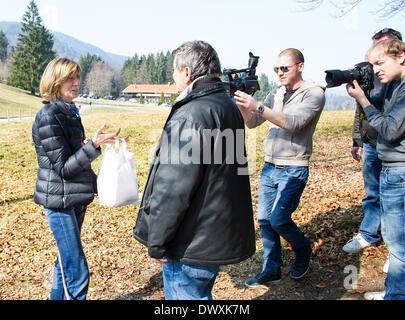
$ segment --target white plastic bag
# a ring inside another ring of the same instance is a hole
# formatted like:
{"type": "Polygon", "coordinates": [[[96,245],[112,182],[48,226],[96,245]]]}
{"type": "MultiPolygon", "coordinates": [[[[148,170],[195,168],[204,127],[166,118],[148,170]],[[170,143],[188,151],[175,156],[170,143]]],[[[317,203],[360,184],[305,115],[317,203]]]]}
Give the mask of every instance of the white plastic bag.
{"type": "MultiPolygon", "coordinates": [[[[107,145],[100,167],[97,179],[97,183],[99,202],[102,205],[110,207],[117,207],[138,204],[138,185],[133,152],[128,152],[125,140],[121,138],[121,145],[117,153],[111,144],[107,145]]],[[[117,139],[114,147],[117,148],[119,144],[119,140],[117,139]]]]}

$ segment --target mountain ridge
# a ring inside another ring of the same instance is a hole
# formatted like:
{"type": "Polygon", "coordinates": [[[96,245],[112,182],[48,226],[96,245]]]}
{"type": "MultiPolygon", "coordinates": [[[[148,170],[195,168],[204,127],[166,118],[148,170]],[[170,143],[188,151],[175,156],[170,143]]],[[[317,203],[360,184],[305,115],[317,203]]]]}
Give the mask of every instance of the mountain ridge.
{"type": "MultiPolygon", "coordinates": [[[[50,30],[54,36],[54,49],[59,55],[71,58],[78,61],[81,55],[87,55],[88,52],[92,55],[95,54],[99,56],[112,67],[116,74],[119,74],[124,63],[129,57],[107,52],[98,47],[63,33],[50,30]]],[[[343,88],[335,88],[332,90],[327,90],[326,95],[327,99],[325,107],[326,110],[347,109],[352,109],[356,106],[354,100],[348,96],[343,88]]],[[[21,27],[19,22],[9,21],[0,21],[0,28],[6,35],[9,41],[10,45],[15,46],[21,27]]]]}
{"type": "MultiPolygon", "coordinates": [[[[129,57],[108,52],[96,46],[60,32],[49,30],[54,35],[54,49],[59,55],[71,58],[78,61],[81,55],[87,55],[87,53],[98,55],[113,68],[116,73],[120,71],[124,63],[129,57]]],[[[11,46],[16,46],[17,38],[21,30],[21,25],[19,22],[11,21],[0,21],[0,28],[6,35],[11,46]]]]}

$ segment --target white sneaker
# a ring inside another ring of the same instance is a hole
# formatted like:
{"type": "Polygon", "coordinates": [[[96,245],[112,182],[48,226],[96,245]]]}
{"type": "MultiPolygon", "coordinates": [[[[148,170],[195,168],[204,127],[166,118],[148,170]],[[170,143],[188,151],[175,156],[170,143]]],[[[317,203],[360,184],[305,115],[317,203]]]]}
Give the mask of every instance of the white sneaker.
{"type": "Polygon", "coordinates": [[[383,271],[384,273],[388,273],[389,265],[389,259],[387,256],[387,259],[383,267],[383,271]]]}
{"type": "Polygon", "coordinates": [[[366,241],[361,234],[358,234],[358,235],[354,237],[346,243],[343,247],[343,251],[347,252],[348,253],[356,253],[367,247],[371,246],[372,244],[366,241]]]}
{"type": "Polygon", "coordinates": [[[384,300],[385,292],[386,291],[380,291],[376,292],[367,292],[364,294],[364,298],[367,300],[384,300]]]}

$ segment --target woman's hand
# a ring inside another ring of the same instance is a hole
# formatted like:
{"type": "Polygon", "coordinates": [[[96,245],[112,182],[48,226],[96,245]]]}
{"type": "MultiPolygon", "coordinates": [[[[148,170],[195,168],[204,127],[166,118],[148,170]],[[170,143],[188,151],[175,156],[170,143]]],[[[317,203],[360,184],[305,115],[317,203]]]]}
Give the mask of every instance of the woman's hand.
{"type": "MultiPolygon", "coordinates": [[[[94,146],[97,148],[102,144],[109,144],[113,143],[120,132],[120,128],[118,128],[116,132],[110,133],[105,133],[102,131],[106,128],[106,124],[104,123],[95,133],[95,134],[92,140],[94,146]]],[[[126,137],[125,140],[128,141],[128,137],[126,137]]]]}

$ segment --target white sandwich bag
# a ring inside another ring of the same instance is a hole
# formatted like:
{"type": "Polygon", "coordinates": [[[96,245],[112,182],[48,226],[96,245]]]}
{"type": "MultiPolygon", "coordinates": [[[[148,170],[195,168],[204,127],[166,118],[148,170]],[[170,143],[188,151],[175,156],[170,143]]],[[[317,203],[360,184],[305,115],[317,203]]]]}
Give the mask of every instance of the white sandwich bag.
{"type": "Polygon", "coordinates": [[[115,148],[111,144],[107,145],[100,167],[97,179],[98,196],[100,205],[111,207],[125,206],[138,204],[138,186],[135,162],[134,161],[134,154],[128,151],[125,139],[116,139],[115,148]],[[121,144],[117,153],[115,149],[117,149],[121,140],[121,144]]]}

